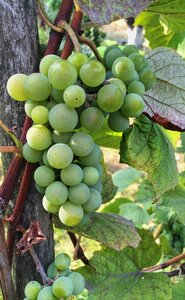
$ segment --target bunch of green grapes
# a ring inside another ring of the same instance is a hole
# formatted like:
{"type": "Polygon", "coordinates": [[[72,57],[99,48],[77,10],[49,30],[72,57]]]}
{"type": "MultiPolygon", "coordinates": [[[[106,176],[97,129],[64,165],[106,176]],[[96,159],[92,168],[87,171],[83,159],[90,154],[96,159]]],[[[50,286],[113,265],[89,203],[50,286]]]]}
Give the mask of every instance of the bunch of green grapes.
{"type": "Polygon", "coordinates": [[[177,215],[175,214],[171,216],[168,223],[164,224],[164,228],[163,233],[169,243],[171,247],[179,253],[181,253],[185,247],[185,228],[183,224],[179,221],[177,215]]]}
{"type": "Polygon", "coordinates": [[[82,293],[85,287],[85,280],[83,276],[78,272],[74,272],[69,269],[71,260],[69,256],[65,253],[61,253],[56,256],[54,261],[48,266],[47,273],[48,278],[50,278],[52,283],[49,285],[43,286],[37,281],[32,281],[28,282],[25,288],[25,294],[26,298],[23,300],[55,300],[60,299],[73,300],[77,300],[77,296],[82,293]]]}

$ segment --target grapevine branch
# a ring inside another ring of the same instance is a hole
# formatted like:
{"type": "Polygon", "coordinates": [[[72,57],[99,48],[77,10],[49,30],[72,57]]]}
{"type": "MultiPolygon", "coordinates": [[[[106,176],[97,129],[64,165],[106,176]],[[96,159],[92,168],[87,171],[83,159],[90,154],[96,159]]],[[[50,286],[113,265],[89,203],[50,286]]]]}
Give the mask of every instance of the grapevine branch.
{"type": "Polygon", "coordinates": [[[16,146],[0,146],[0,152],[3,153],[16,153],[20,155],[21,155],[21,148],[16,146]]]}
{"type": "Polygon", "coordinates": [[[90,265],[89,261],[85,255],[83,250],[81,246],[80,245],[80,241],[77,239],[75,234],[71,232],[68,231],[68,234],[75,249],[75,259],[79,259],[86,265],[90,265]]]}
{"type": "Polygon", "coordinates": [[[13,132],[4,124],[2,120],[0,120],[0,125],[3,130],[9,135],[14,142],[17,147],[21,147],[22,145],[21,141],[17,138],[13,132]]]}

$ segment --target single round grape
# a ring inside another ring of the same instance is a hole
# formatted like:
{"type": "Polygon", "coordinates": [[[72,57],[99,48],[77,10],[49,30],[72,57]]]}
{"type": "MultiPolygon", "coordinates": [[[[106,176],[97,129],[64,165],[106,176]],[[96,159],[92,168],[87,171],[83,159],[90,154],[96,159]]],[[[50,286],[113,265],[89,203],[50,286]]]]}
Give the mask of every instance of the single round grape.
{"type": "Polygon", "coordinates": [[[146,91],[152,88],[156,82],[156,76],[154,72],[149,68],[146,68],[142,69],[139,73],[139,77],[140,81],[144,84],[145,88],[146,91]]]}
{"type": "Polygon", "coordinates": [[[75,186],[81,183],[81,182],[83,178],[83,173],[82,168],[75,164],[70,164],[68,167],[62,170],[61,171],[60,175],[61,179],[64,183],[65,184],[69,186],[75,186]]]}
{"type": "Polygon", "coordinates": [[[7,87],[7,91],[10,96],[11,97],[15,100],[20,101],[24,101],[28,98],[24,90],[24,83],[27,78],[27,75],[23,74],[14,74],[8,79],[6,89],[7,87]]]}
{"type": "Polygon", "coordinates": [[[46,106],[47,105],[47,101],[46,100],[44,101],[34,101],[30,99],[28,99],[25,103],[24,108],[27,115],[31,118],[31,113],[34,107],[39,106],[37,105],[41,105],[46,106]]]}
{"type": "Polygon", "coordinates": [[[74,53],[70,55],[67,60],[72,63],[75,67],[78,74],[79,74],[80,69],[81,67],[84,63],[89,61],[89,59],[85,54],[81,53],[74,53]]]}
{"type": "Polygon", "coordinates": [[[57,89],[52,87],[51,93],[51,97],[54,98],[52,99],[58,103],[64,103],[63,94],[64,91],[60,90],[57,89]]]}
{"type": "Polygon", "coordinates": [[[40,125],[47,123],[49,119],[49,113],[48,109],[45,106],[39,105],[37,106],[32,109],[31,116],[32,119],[35,124],[42,124],[40,125]]]}
{"type": "Polygon", "coordinates": [[[50,82],[53,87],[60,90],[64,90],[69,86],[75,84],[75,83],[77,79],[77,73],[76,69],[73,64],[68,61],[64,60],[60,60],[62,61],[57,61],[52,64],[49,69],[48,73],[48,77],[50,82]]]}
{"type": "Polygon", "coordinates": [[[45,187],[47,186],[54,181],[55,177],[55,172],[50,168],[46,166],[41,166],[37,168],[34,173],[34,179],[36,183],[37,184],[43,187],[45,187]]]}
{"type": "Polygon", "coordinates": [[[47,269],[47,274],[48,278],[53,279],[55,279],[58,274],[58,271],[56,267],[54,262],[53,262],[51,263],[50,263],[47,269]]]}
{"type": "Polygon", "coordinates": [[[104,60],[105,60],[109,52],[113,49],[121,49],[116,45],[112,45],[108,47],[107,47],[104,52],[104,60]]]}
{"type": "Polygon", "coordinates": [[[73,284],[70,278],[66,277],[60,277],[54,281],[53,286],[53,291],[54,295],[58,298],[65,298],[71,295],[72,295],[73,291],[73,284]]]}
{"type": "Polygon", "coordinates": [[[44,196],[42,200],[42,204],[44,208],[47,212],[52,213],[54,214],[58,212],[60,208],[60,205],[56,205],[47,200],[46,196],[44,196]]]}
{"type": "Polygon", "coordinates": [[[99,163],[100,163],[100,162],[102,158],[102,152],[100,148],[97,144],[94,144],[94,147],[92,151],[89,155],[82,157],[79,158],[81,163],[86,166],[93,166],[99,163]]]}
{"type": "Polygon", "coordinates": [[[135,66],[136,71],[140,71],[142,68],[147,66],[147,62],[146,58],[142,55],[138,53],[134,52],[136,53],[131,53],[133,54],[129,55],[129,57],[133,62],[135,66]]]}
{"type": "Polygon", "coordinates": [[[106,66],[107,64],[108,69],[111,69],[114,62],[117,58],[125,56],[123,53],[120,48],[114,48],[110,50],[106,56],[105,60],[106,66]]]}
{"type": "Polygon", "coordinates": [[[71,149],[68,145],[61,143],[57,143],[50,147],[47,153],[47,158],[50,165],[54,168],[58,169],[62,169],[68,167],[71,163],[73,159],[73,153],[71,149]]]}
{"type": "Polygon", "coordinates": [[[71,138],[69,144],[74,154],[81,157],[85,156],[91,153],[94,147],[94,142],[91,136],[83,132],[76,132],[71,138]]]}
{"type": "Polygon", "coordinates": [[[36,189],[40,194],[45,195],[45,192],[46,188],[44,187],[38,186],[40,185],[35,184],[36,189]]]}
{"type": "Polygon", "coordinates": [[[113,62],[112,70],[114,77],[118,78],[124,81],[126,80],[130,80],[132,78],[133,74],[134,70],[135,72],[135,67],[133,62],[132,61],[132,60],[127,57],[121,57],[117,59],[113,62]]]}
{"type": "Polygon", "coordinates": [[[67,200],[68,196],[68,188],[60,181],[56,181],[52,183],[46,188],[45,195],[48,201],[53,204],[57,206],[62,205],[67,200]]]}
{"type": "Polygon", "coordinates": [[[70,107],[75,108],[79,107],[84,104],[86,99],[86,95],[84,89],[81,87],[77,85],[72,85],[68,87],[64,90],[63,99],[64,97],[64,102],[70,107]]]}
{"type": "Polygon", "coordinates": [[[55,144],[56,143],[61,143],[68,144],[71,137],[72,137],[73,133],[71,132],[65,132],[67,133],[60,132],[56,130],[54,130],[52,134],[52,138],[55,144]]]}
{"type": "Polygon", "coordinates": [[[28,143],[25,143],[23,146],[22,150],[22,154],[25,160],[26,160],[31,163],[36,163],[40,161],[42,157],[42,151],[40,151],[36,150],[31,147],[30,147],[28,143]]]}
{"type": "Polygon", "coordinates": [[[37,300],[58,300],[58,298],[54,295],[53,291],[52,286],[44,286],[46,287],[42,288],[43,289],[39,292],[37,300]]]}
{"type": "Polygon", "coordinates": [[[53,129],[57,130],[61,132],[68,132],[73,130],[76,126],[78,122],[78,115],[75,109],[67,106],[67,105],[63,103],[55,105],[50,111],[49,114],[49,121],[53,129]]]}
{"type": "Polygon", "coordinates": [[[35,281],[30,281],[30,283],[29,281],[25,287],[24,293],[28,300],[37,300],[37,297],[41,289],[41,286],[39,282],[35,281]]]}
{"type": "Polygon", "coordinates": [[[114,112],[121,108],[122,104],[123,106],[124,96],[120,88],[113,84],[109,84],[104,86],[99,90],[97,97],[97,102],[99,106],[103,111],[110,112],[114,112]]]}
{"type": "Polygon", "coordinates": [[[130,79],[124,81],[126,86],[128,86],[131,82],[135,81],[139,81],[139,73],[138,75],[137,71],[135,71],[132,73],[132,77],[131,75],[130,79]]]}
{"type": "Polygon", "coordinates": [[[121,109],[122,114],[127,117],[137,117],[143,112],[145,107],[145,103],[141,96],[133,93],[129,94],[125,97],[124,103],[121,109]]]}
{"type": "Polygon", "coordinates": [[[145,91],[145,87],[143,83],[139,81],[133,81],[128,85],[127,90],[127,92],[128,94],[133,93],[137,94],[141,96],[143,96],[143,95],[145,91]]]}
{"type": "Polygon", "coordinates": [[[108,83],[115,85],[120,88],[123,94],[123,96],[125,96],[127,91],[125,83],[121,80],[117,78],[112,77],[108,79],[108,83]]]}
{"type": "Polygon", "coordinates": [[[104,121],[104,116],[102,112],[99,108],[95,107],[89,107],[85,109],[84,109],[80,116],[80,121],[83,127],[88,130],[91,131],[99,130],[103,125],[104,121]]]}
{"type": "Polygon", "coordinates": [[[27,96],[27,98],[28,98],[35,101],[42,101],[46,99],[47,99],[51,92],[51,86],[49,81],[48,78],[40,73],[33,73],[28,76],[27,77],[24,83],[24,89],[27,96]]]}
{"type": "Polygon", "coordinates": [[[96,168],[94,167],[84,167],[83,170],[83,183],[87,184],[87,185],[91,186],[97,183],[97,182],[99,178],[99,174],[96,168]]]}
{"type": "Polygon", "coordinates": [[[84,212],[89,213],[91,213],[95,211],[101,206],[102,202],[102,197],[100,193],[96,190],[91,188],[90,191],[90,197],[88,201],[83,205],[84,212]]]}
{"type": "Polygon", "coordinates": [[[92,60],[90,60],[90,61],[83,64],[80,69],[80,78],[84,84],[90,87],[96,87],[103,83],[106,77],[106,71],[103,65],[103,64],[98,61],[92,60]]]}
{"type": "Polygon", "coordinates": [[[47,154],[48,150],[49,149],[44,150],[42,157],[42,161],[44,165],[50,168],[52,168],[52,167],[49,163],[47,158],[47,154]]]}
{"type": "Polygon", "coordinates": [[[26,138],[29,145],[30,146],[34,149],[37,150],[44,150],[50,146],[52,142],[51,133],[49,129],[46,126],[42,125],[34,125],[27,131],[26,138]]]}
{"type": "Polygon", "coordinates": [[[86,184],[82,183],[78,184],[79,185],[69,187],[69,198],[70,202],[71,202],[76,205],[81,205],[87,202],[90,196],[90,192],[89,188],[86,184]]]}
{"type": "Polygon", "coordinates": [[[39,65],[39,69],[40,73],[44,74],[42,75],[48,76],[48,71],[51,65],[56,61],[60,61],[62,60],[59,56],[52,54],[51,54],[44,56],[41,60],[39,65]]]}
{"type": "Polygon", "coordinates": [[[96,190],[101,194],[102,194],[103,188],[103,186],[101,181],[100,178],[96,184],[91,186],[91,188],[96,190]]]}
{"type": "Polygon", "coordinates": [[[59,218],[61,222],[65,225],[70,226],[74,226],[80,223],[83,218],[84,213],[83,209],[81,205],[76,205],[68,201],[62,205],[59,211],[59,218]]]}
{"type": "Polygon", "coordinates": [[[65,253],[62,253],[58,254],[55,258],[54,263],[56,267],[59,270],[63,270],[61,271],[68,269],[70,265],[71,261],[70,256],[65,253]]]}
{"type": "Polygon", "coordinates": [[[56,107],[57,103],[58,102],[53,101],[55,100],[50,100],[47,104],[47,106],[46,106],[49,112],[55,105],[56,107]]]}
{"type": "Polygon", "coordinates": [[[139,49],[134,45],[127,45],[122,49],[124,50],[122,50],[125,55],[128,56],[133,53],[138,53],[139,51],[139,49]]]}
{"type": "Polygon", "coordinates": [[[129,119],[127,117],[123,116],[123,115],[120,111],[116,111],[116,112],[109,114],[108,123],[109,128],[113,131],[118,132],[122,132],[126,130],[129,126],[129,119]]]}
{"type": "Polygon", "coordinates": [[[76,295],[80,294],[84,289],[85,287],[85,280],[83,276],[78,272],[71,272],[68,276],[68,278],[70,278],[73,284],[74,289],[73,290],[73,294],[76,295]]]}

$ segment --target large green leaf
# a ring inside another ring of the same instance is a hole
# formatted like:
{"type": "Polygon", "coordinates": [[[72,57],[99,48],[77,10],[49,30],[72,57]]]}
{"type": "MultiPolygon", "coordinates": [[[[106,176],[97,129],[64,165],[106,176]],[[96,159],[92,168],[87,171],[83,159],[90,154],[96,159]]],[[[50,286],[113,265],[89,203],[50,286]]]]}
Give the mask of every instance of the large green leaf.
{"type": "Polygon", "coordinates": [[[185,298],[185,280],[181,280],[181,281],[173,285],[172,290],[172,297],[173,295],[172,299],[175,300],[184,300],[185,298]]]}
{"type": "Polygon", "coordinates": [[[177,185],[178,181],[178,174],[174,152],[173,147],[163,131],[158,125],[154,123],[144,116],[141,116],[133,125],[130,129],[123,133],[120,151],[120,161],[128,164],[133,167],[137,169],[142,170],[148,173],[149,181],[153,184],[155,192],[159,196],[168,190],[173,189],[177,185]]]}
{"type": "Polygon", "coordinates": [[[86,279],[88,287],[97,300],[103,299],[110,300],[116,299],[123,300],[165,300],[171,300],[171,288],[170,281],[167,276],[159,273],[155,274],[145,274],[139,271],[143,268],[157,263],[161,255],[161,249],[155,242],[151,234],[145,231],[140,231],[140,235],[142,236],[142,241],[137,249],[127,248],[118,252],[111,249],[104,249],[95,253],[90,261],[93,268],[88,267],[84,267],[80,269],[86,279]]]}
{"type": "Polygon", "coordinates": [[[137,247],[140,241],[140,237],[137,232],[132,222],[121,217],[113,214],[105,213],[93,213],[90,218],[87,224],[79,226],[72,227],[68,227],[62,224],[56,216],[54,222],[55,226],[78,234],[91,239],[95,240],[108,247],[118,250],[122,249],[127,246],[137,247]]]}

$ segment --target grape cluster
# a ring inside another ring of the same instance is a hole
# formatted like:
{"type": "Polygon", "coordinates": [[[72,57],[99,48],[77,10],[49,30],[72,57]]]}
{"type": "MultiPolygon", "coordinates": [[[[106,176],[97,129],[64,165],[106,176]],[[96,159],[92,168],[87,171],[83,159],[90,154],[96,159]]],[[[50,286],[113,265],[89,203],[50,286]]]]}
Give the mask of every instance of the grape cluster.
{"type": "Polygon", "coordinates": [[[69,269],[70,265],[70,258],[66,253],[61,253],[56,256],[54,261],[48,267],[47,272],[47,276],[53,281],[51,285],[44,286],[42,287],[40,283],[36,281],[31,281],[26,285],[25,290],[25,294],[26,298],[23,300],[54,300],[61,299],[72,300],[76,300],[78,295],[84,290],[85,286],[85,280],[83,276],[78,272],[73,272],[69,269]]]}
{"type": "Polygon", "coordinates": [[[126,46],[121,52],[120,48],[114,46],[106,49],[104,57],[107,71],[103,64],[94,59],[89,59],[84,53],[73,53],[66,61],[55,55],[45,56],[41,61],[39,67],[40,72],[28,75],[22,74],[16,74],[10,77],[7,83],[7,91],[12,98],[19,101],[25,101],[25,112],[33,120],[33,126],[28,130],[26,138],[28,142],[23,145],[23,156],[30,163],[40,163],[34,174],[37,190],[44,195],[43,200],[43,208],[50,213],[58,213],[60,221],[67,226],[74,226],[88,219],[89,214],[97,210],[102,205],[102,184],[101,180],[102,174],[102,153],[100,148],[86,131],[97,131],[103,126],[104,120],[107,116],[109,127],[115,131],[123,131],[129,127],[129,117],[136,117],[144,111],[144,102],[142,98],[144,91],[152,87],[155,81],[155,75],[148,67],[146,58],[138,53],[138,49],[134,46],[126,46]],[[97,97],[92,102],[91,93],[97,97]],[[105,80],[107,75],[111,73],[111,78],[105,80]],[[81,126],[85,129],[80,131],[81,126]]]}

